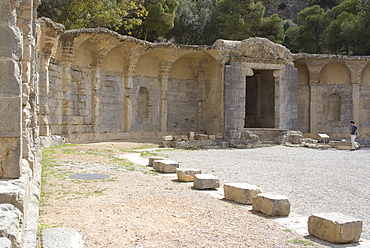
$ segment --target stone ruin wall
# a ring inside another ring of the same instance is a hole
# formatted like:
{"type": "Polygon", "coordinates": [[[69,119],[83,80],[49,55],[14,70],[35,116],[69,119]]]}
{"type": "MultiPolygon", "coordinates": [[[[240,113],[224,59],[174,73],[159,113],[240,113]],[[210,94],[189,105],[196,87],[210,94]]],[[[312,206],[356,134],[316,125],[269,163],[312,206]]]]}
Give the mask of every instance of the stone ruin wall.
{"type": "Polygon", "coordinates": [[[239,42],[219,41],[212,46],[186,46],[170,44],[155,44],[120,35],[105,29],[86,29],[65,31],[63,26],[46,19],[35,20],[35,10],[40,2],[29,0],[15,1],[3,0],[0,4],[1,49],[0,54],[1,71],[0,92],[0,214],[10,214],[11,224],[1,225],[6,237],[0,238],[0,244],[12,243],[13,247],[35,247],[40,183],[39,138],[44,145],[51,145],[52,136],[58,135],[75,142],[141,138],[156,138],[166,134],[182,134],[192,131],[200,133],[217,134],[244,127],[244,112],[246,99],[245,78],[253,76],[256,71],[266,70],[273,81],[274,93],[274,107],[273,127],[300,130],[308,136],[317,137],[317,133],[327,133],[334,138],[348,138],[348,122],[352,119],[358,122],[361,132],[360,141],[365,143],[370,140],[370,58],[303,54],[293,55],[284,47],[259,38],[239,42]]]}
{"type": "Polygon", "coordinates": [[[41,170],[39,158],[38,135],[39,128],[38,123],[38,54],[36,50],[36,31],[35,24],[36,10],[40,1],[26,0],[1,0],[0,5],[0,114],[0,228],[0,247],[36,247],[36,240],[39,197],[40,192],[41,170]]]}
{"type": "Polygon", "coordinates": [[[61,135],[68,137],[69,141],[85,141],[134,138],[157,138],[168,133],[185,133],[189,131],[216,133],[222,131],[222,83],[221,77],[222,65],[216,59],[220,59],[215,51],[206,47],[185,46],[164,44],[155,44],[120,35],[105,29],[87,29],[64,31],[63,27],[54,23],[47,19],[40,19],[41,37],[39,41],[41,63],[40,82],[40,136],[61,135]]]}
{"type": "Polygon", "coordinates": [[[370,56],[345,56],[319,55],[299,54],[295,56],[295,66],[298,70],[298,120],[297,129],[317,139],[317,133],[326,133],[332,138],[348,138],[350,132],[349,125],[349,120],[354,120],[359,127],[360,134],[357,139],[364,145],[369,145],[370,133],[370,56]]]}

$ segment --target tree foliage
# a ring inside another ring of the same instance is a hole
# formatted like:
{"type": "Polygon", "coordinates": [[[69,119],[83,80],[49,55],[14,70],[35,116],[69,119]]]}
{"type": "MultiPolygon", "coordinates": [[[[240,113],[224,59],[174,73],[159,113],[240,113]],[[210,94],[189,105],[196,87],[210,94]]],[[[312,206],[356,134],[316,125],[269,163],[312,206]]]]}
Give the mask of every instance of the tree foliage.
{"type": "Polygon", "coordinates": [[[133,0],[43,0],[41,5],[39,6],[38,11],[39,15],[42,16],[48,17],[57,22],[64,24],[67,29],[90,27],[106,27],[114,30],[118,30],[122,26],[129,29],[137,25],[141,25],[142,22],[140,18],[141,17],[146,15],[146,11],[140,2],[133,0]],[[131,14],[132,18],[129,18],[131,14]]]}
{"type": "Polygon", "coordinates": [[[284,35],[282,24],[282,19],[275,15],[270,16],[272,17],[263,18],[265,9],[261,2],[254,3],[254,0],[220,0],[217,5],[217,10],[219,14],[218,19],[218,23],[221,33],[221,37],[227,39],[240,40],[255,36],[261,36],[266,37],[275,42],[282,43],[284,35]]]}
{"type": "Polygon", "coordinates": [[[216,0],[179,0],[179,5],[176,12],[175,25],[173,29],[166,35],[168,38],[173,40],[177,43],[186,44],[201,44],[199,45],[212,44],[219,36],[216,20],[217,19],[216,6],[216,0]]]}
{"type": "Polygon", "coordinates": [[[174,27],[175,13],[179,3],[175,0],[146,0],[145,5],[148,11],[148,15],[144,21],[143,24],[145,28],[145,35],[144,39],[147,39],[147,35],[149,31],[153,31],[157,36],[161,36],[165,34],[169,31],[174,27]]]}

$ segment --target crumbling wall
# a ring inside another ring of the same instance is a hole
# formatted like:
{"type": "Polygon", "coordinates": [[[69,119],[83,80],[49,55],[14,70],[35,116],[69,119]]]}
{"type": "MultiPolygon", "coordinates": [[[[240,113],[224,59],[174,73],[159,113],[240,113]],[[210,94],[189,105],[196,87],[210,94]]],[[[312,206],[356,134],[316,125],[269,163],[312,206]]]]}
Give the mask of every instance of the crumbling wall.
{"type": "Polygon", "coordinates": [[[26,0],[13,1],[5,0],[0,2],[0,79],[0,208],[1,214],[4,218],[0,219],[1,235],[10,241],[12,247],[36,247],[36,241],[38,209],[40,186],[40,174],[41,170],[39,158],[38,135],[39,128],[37,119],[38,111],[38,60],[36,50],[36,42],[37,36],[35,26],[36,11],[39,1],[26,0]]]}

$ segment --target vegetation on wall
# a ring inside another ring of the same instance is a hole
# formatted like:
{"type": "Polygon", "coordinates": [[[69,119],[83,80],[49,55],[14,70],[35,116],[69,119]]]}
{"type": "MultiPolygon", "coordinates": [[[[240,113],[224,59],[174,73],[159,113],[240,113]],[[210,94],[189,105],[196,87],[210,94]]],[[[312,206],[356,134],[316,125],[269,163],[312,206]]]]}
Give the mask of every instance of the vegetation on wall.
{"type": "Polygon", "coordinates": [[[353,55],[370,55],[370,0],[307,0],[306,6],[311,5],[300,11],[296,20],[282,20],[277,13],[265,17],[265,8],[266,4],[276,5],[278,12],[288,9],[292,1],[285,0],[271,1],[263,0],[263,6],[260,1],[248,0],[43,0],[38,10],[39,16],[48,17],[57,22],[64,24],[67,29],[87,27],[106,27],[120,33],[151,41],[169,41],[174,43],[208,45],[212,44],[218,39],[242,40],[251,37],[265,37],[274,42],[285,45],[294,52],[346,54],[353,55]]]}

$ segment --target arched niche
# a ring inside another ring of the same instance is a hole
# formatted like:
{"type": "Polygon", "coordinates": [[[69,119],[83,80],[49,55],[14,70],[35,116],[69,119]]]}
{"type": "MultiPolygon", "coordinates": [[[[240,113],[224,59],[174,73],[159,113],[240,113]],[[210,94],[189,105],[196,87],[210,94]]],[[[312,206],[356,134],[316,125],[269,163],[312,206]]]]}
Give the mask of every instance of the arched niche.
{"type": "Polygon", "coordinates": [[[295,63],[294,65],[298,72],[298,84],[301,85],[309,85],[309,71],[306,65],[304,64],[295,63]]]}
{"type": "Polygon", "coordinates": [[[170,78],[176,79],[189,80],[193,80],[197,78],[197,61],[198,61],[195,57],[195,59],[188,56],[184,56],[176,60],[171,69],[170,78]]]}
{"type": "Polygon", "coordinates": [[[102,69],[106,71],[114,72],[119,73],[124,73],[124,69],[126,66],[127,61],[126,56],[123,52],[122,54],[122,48],[118,47],[115,47],[109,51],[105,57],[102,65],[102,69]]]}
{"type": "Polygon", "coordinates": [[[88,40],[84,42],[77,48],[77,49],[73,63],[75,65],[83,67],[90,67],[93,59],[93,49],[91,48],[96,47],[88,40]]]}
{"type": "Polygon", "coordinates": [[[346,84],[350,84],[351,80],[351,76],[349,68],[344,64],[332,62],[333,63],[329,63],[323,67],[320,73],[320,83],[325,85],[332,84],[339,85],[346,84]]]}
{"type": "Polygon", "coordinates": [[[138,61],[137,66],[136,64],[135,74],[138,76],[157,77],[159,76],[159,67],[158,60],[156,56],[150,53],[146,54],[144,54],[138,61]]]}
{"type": "Polygon", "coordinates": [[[363,69],[362,73],[361,84],[364,85],[370,85],[370,63],[363,69]]]}

